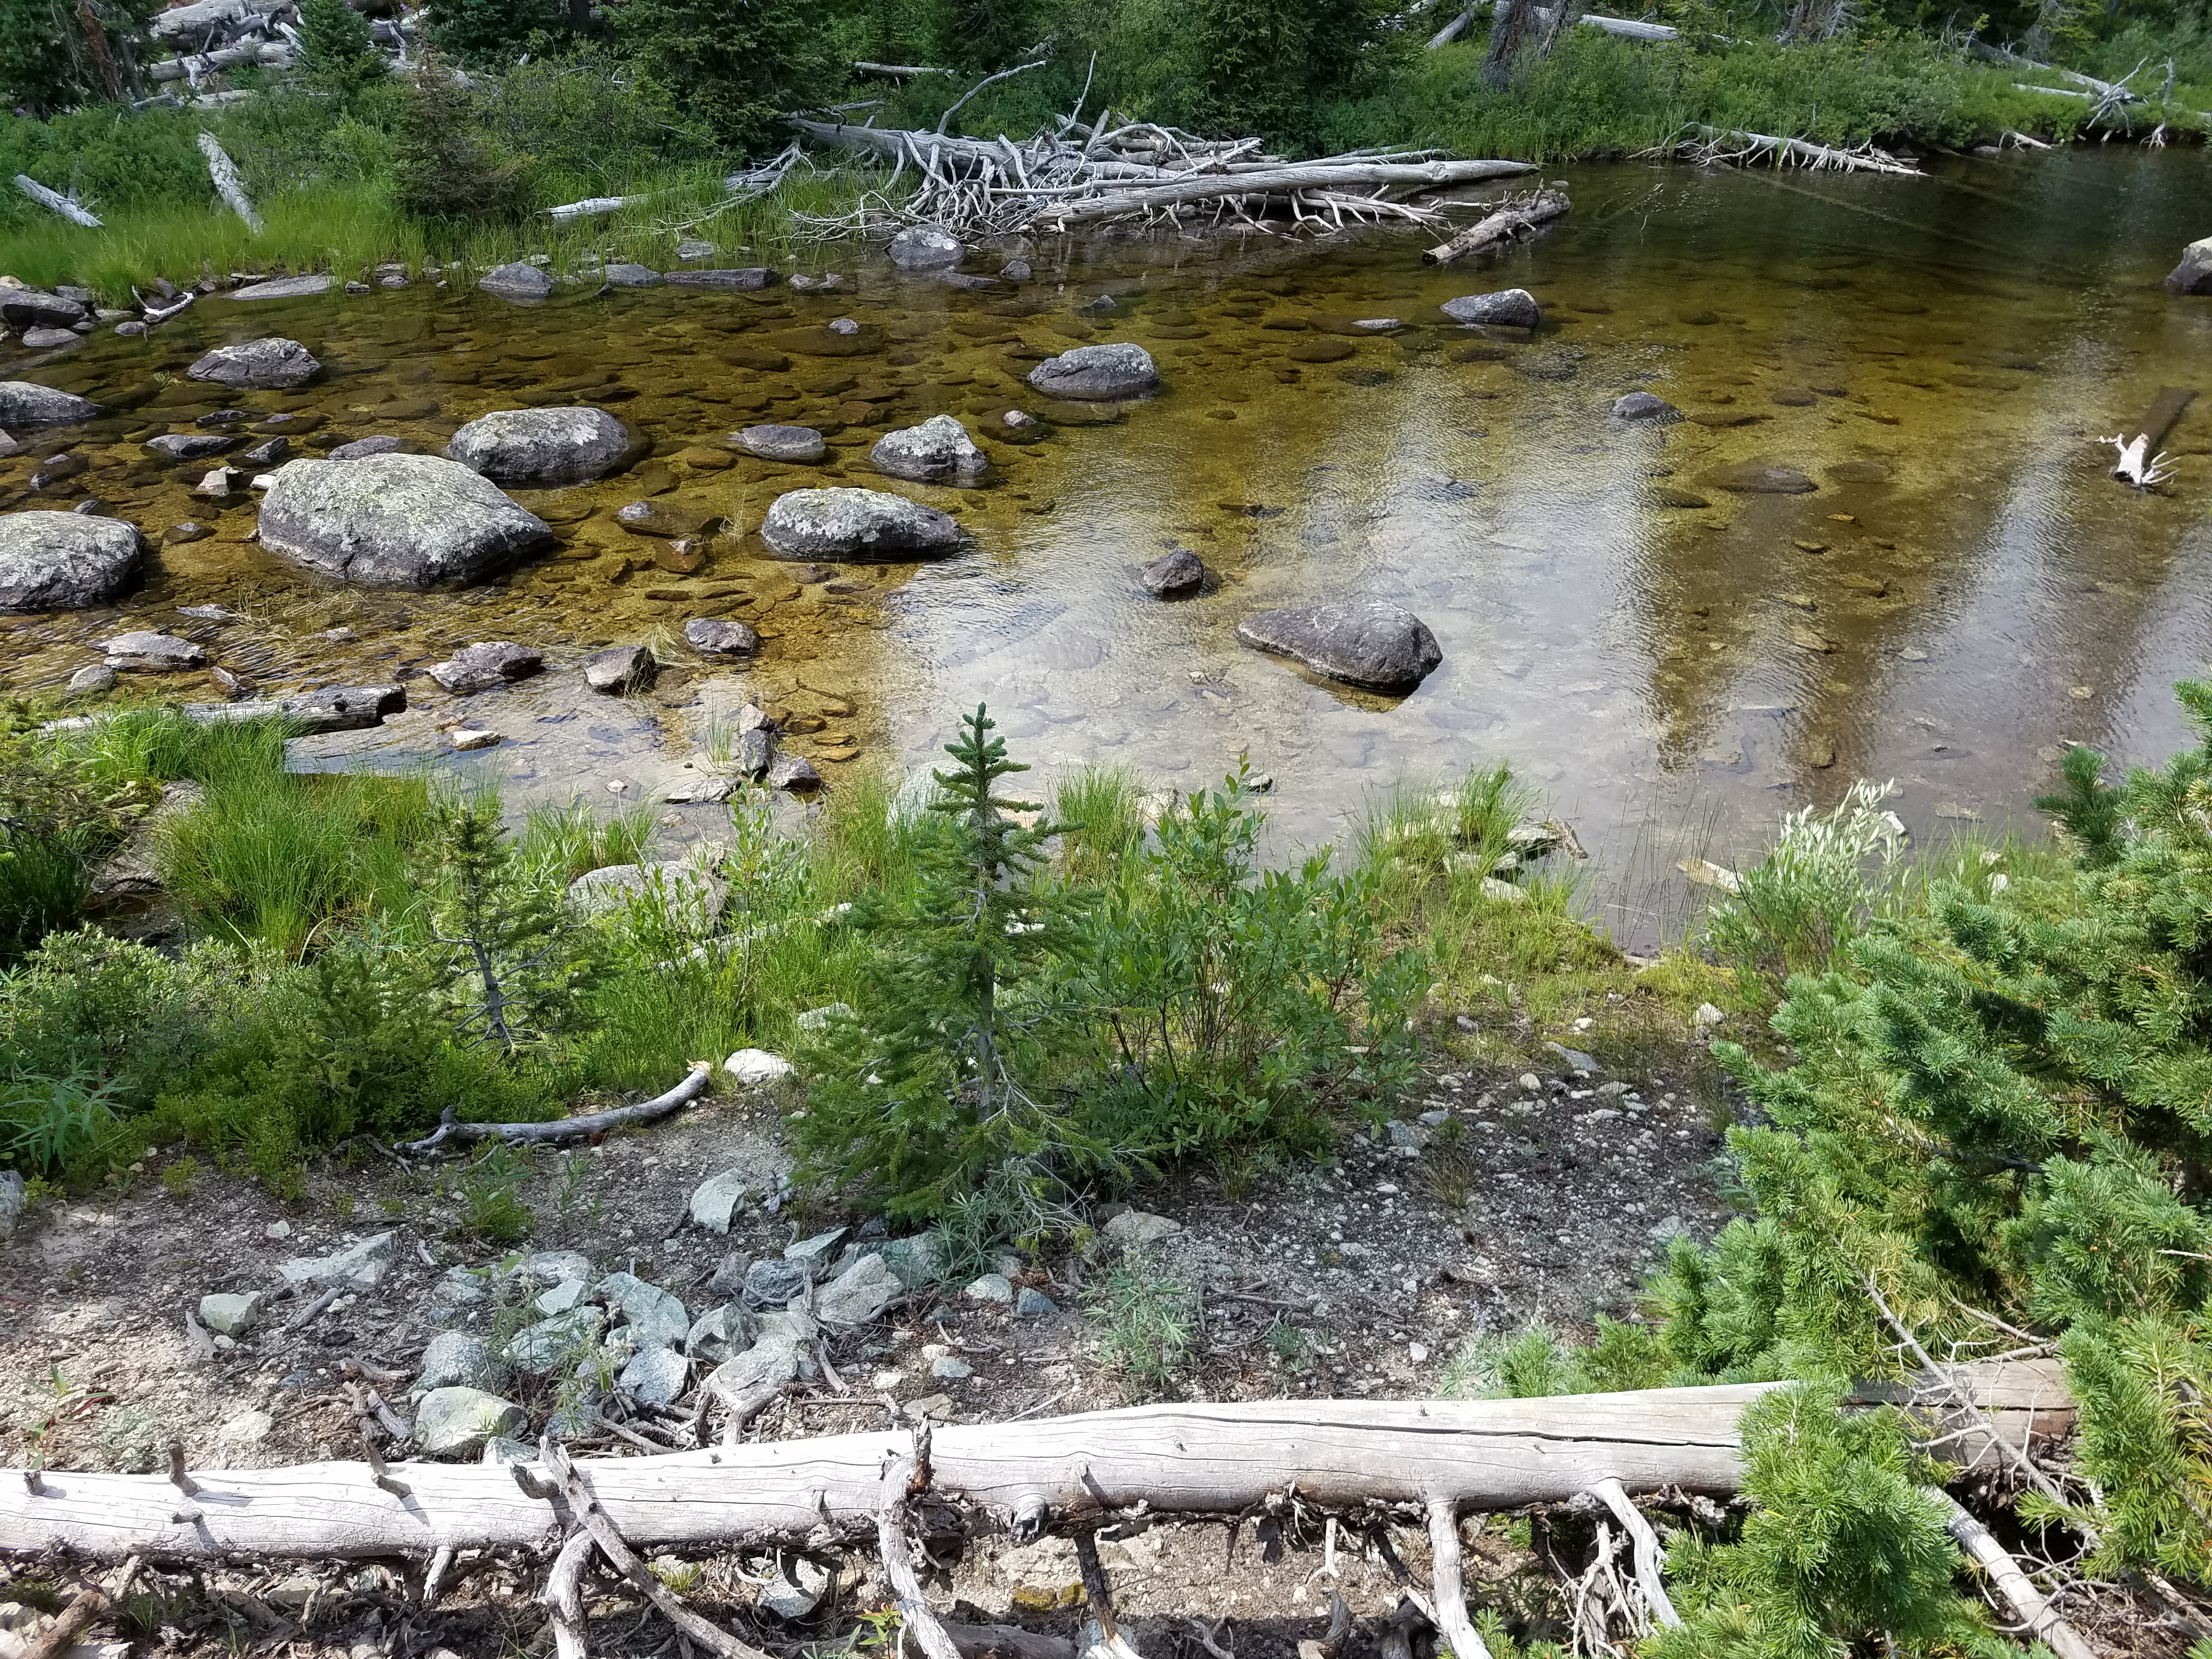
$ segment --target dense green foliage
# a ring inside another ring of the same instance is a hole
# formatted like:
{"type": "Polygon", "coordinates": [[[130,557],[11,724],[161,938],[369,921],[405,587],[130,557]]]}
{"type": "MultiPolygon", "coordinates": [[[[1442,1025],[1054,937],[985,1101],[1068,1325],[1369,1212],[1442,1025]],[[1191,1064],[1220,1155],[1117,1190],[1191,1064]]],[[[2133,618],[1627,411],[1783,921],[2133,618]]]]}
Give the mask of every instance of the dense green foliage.
{"type": "Polygon", "coordinates": [[[804,0],[629,0],[616,15],[617,36],[633,52],[647,89],[702,115],[720,141],[742,155],[781,146],[784,115],[823,102],[839,82],[820,9],[804,0]]]}

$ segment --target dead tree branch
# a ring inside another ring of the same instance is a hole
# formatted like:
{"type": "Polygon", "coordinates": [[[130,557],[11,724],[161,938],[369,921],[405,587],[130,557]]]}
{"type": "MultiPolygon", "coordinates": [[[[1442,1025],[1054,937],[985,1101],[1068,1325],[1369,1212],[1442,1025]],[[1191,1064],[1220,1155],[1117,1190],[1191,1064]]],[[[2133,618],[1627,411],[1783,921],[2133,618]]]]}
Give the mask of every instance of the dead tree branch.
{"type": "Polygon", "coordinates": [[[617,1128],[652,1121],[672,1114],[704,1094],[713,1074],[710,1061],[692,1061],[690,1072],[683,1081],[662,1095],[641,1103],[579,1116],[540,1122],[463,1123],[455,1121],[453,1108],[448,1107],[441,1115],[439,1128],[425,1139],[405,1145],[404,1150],[418,1154],[432,1151],[448,1140],[465,1142],[496,1139],[514,1144],[549,1144],[603,1134],[617,1128]]]}

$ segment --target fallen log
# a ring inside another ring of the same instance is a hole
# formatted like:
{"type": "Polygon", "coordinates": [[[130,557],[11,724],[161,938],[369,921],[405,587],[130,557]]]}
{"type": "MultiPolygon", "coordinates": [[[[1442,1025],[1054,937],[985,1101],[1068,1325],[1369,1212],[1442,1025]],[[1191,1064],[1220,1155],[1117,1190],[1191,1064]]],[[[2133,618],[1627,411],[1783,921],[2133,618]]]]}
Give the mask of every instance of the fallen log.
{"type": "Polygon", "coordinates": [[[1529,199],[1509,204],[1423,254],[1425,264],[1444,264],[1490,246],[1522,239],[1534,233],[1538,225],[1568,213],[1571,205],[1565,193],[1546,189],[1529,199]]]}
{"type": "Polygon", "coordinates": [[[459,1122],[450,1105],[441,1115],[439,1128],[421,1141],[404,1144],[404,1150],[418,1154],[431,1152],[448,1140],[461,1142],[497,1139],[511,1144],[548,1144],[600,1135],[619,1127],[649,1122],[673,1113],[703,1094],[713,1075],[710,1061],[694,1061],[688,1077],[665,1094],[635,1104],[577,1116],[538,1122],[459,1122]]]}
{"type": "Polygon", "coordinates": [[[263,221],[247,195],[234,162],[214,136],[203,131],[198,137],[198,144],[207,162],[210,178],[218,195],[246,224],[252,234],[259,235],[264,228],[263,221]]]}
{"type": "MultiPolygon", "coordinates": [[[[1777,1384],[1747,1384],[1536,1399],[1457,1401],[1291,1401],[1158,1406],[1015,1423],[939,1426],[931,1443],[931,1492],[1027,1528],[1094,1523],[1142,1504],[1151,1514],[1222,1516],[1263,1511],[1294,1484],[1300,1501],[1326,1509],[1391,1502],[1422,1513],[1436,1499],[1483,1510],[1565,1501],[1609,1478],[1628,1491],[1731,1494],[1741,1479],[1740,1413],[1777,1384]]],[[[376,1485],[368,1464],[337,1462],[191,1475],[188,1495],[165,1476],[46,1471],[34,1493],[17,1473],[0,1474],[0,1548],[28,1552],[65,1547],[91,1559],[213,1559],[225,1556],[357,1559],[545,1544],[559,1518],[539,1483],[549,1471],[427,1462],[394,1463],[410,1492],[404,1500],[376,1485]]],[[[632,1547],[801,1543],[819,1528],[852,1540],[874,1538],[884,1497],[884,1470],[912,1452],[912,1437],[902,1431],[743,1444],[658,1456],[578,1461],[597,1509],[632,1547]]]]}
{"type": "Polygon", "coordinates": [[[283,42],[256,41],[157,62],[147,70],[148,77],[157,84],[183,79],[196,85],[200,76],[240,65],[258,64],[276,67],[289,66],[294,60],[293,50],[283,42]]]}
{"type": "Polygon", "coordinates": [[[78,225],[92,228],[102,228],[102,222],[72,198],[54,191],[24,174],[17,173],[13,180],[21,192],[34,202],[78,225]]]}
{"type": "Polygon", "coordinates": [[[1065,229],[1067,226],[1231,197],[1287,194],[1306,190],[1406,186],[1428,190],[1534,172],[1534,164],[1496,159],[1405,163],[1382,161],[1335,165],[1291,166],[1206,176],[1119,191],[1094,200],[1047,204],[1036,216],[1048,227],[1065,229]]]}
{"type": "Polygon", "coordinates": [[[1739,130],[1723,130],[1700,124],[1687,130],[1700,136],[1674,140],[1639,155],[1651,156],[1676,154],[1699,163],[1722,161],[1741,165],[1767,161],[1778,168],[1795,165],[1811,170],[1863,171],[1911,177],[1924,177],[1917,167],[1906,165],[1870,143],[1847,149],[1818,144],[1807,140],[1739,130]]]}

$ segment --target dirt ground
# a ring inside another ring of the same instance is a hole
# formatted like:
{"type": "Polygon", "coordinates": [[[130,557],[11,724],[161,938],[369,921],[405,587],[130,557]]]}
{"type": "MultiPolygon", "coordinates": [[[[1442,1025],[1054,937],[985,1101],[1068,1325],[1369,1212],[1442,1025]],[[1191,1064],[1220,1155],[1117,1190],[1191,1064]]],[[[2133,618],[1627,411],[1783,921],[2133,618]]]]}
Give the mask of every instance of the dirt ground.
{"type": "MultiPolygon", "coordinates": [[[[1087,1248],[1000,1264],[1054,1308],[1021,1315],[953,1281],[906,1295],[875,1324],[827,1339],[824,1365],[754,1419],[751,1435],[769,1439],[883,1427],[885,1406],[961,1422],[1067,1413],[1153,1398],[1224,1401],[1292,1395],[1408,1397],[1437,1394],[1468,1339],[1540,1320],[1571,1334],[1601,1310],[1623,1315],[1670,1233],[1707,1238],[1724,1221],[1711,1091],[1578,1072],[1557,1053],[1540,1074],[1486,1074],[1443,1061],[1389,1134],[1346,1126],[1334,1159],[1252,1170],[1193,1170],[1135,1199],[1164,1237],[1140,1252],[1146,1276],[1188,1286],[1195,1316],[1182,1353],[1162,1356],[1164,1383],[1133,1367],[1099,1297],[1121,1250],[1101,1236],[1087,1248]]],[[[457,1304],[439,1292],[451,1267],[495,1267],[520,1251],[572,1250],[676,1292],[696,1319],[756,1261],[849,1218],[750,1202],[722,1237],[692,1224],[690,1197],[707,1176],[740,1170],[756,1193],[774,1193],[786,1168],[780,1103],[769,1091],[724,1091],[660,1124],[563,1154],[539,1152],[515,1192],[533,1215],[526,1237],[497,1245],[465,1237],[460,1168],[368,1152],[315,1172],[302,1200],[286,1204],[247,1182],[209,1173],[182,1194],[162,1182],[165,1154],[151,1157],[121,1189],[36,1206],[0,1260],[0,1462],[56,1468],[153,1470],[176,1440],[194,1468],[247,1468],[361,1455],[341,1368],[356,1361],[398,1407],[427,1341],[449,1328],[486,1334],[498,1310],[457,1304]],[[283,1328],[313,1304],[310,1291],[272,1302],[256,1329],[210,1346],[185,1317],[208,1293],[276,1289],[281,1263],[394,1232],[390,1269],[298,1329],[283,1328]]],[[[535,1595],[541,1563],[465,1558],[434,1611],[415,1605],[422,1564],[306,1566],[143,1582],[131,1633],[139,1653],[204,1651],[212,1643],[307,1653],[494,1655],[550,1644],[535,1595]]],[[[1107,1566],[1148,1659],[1207,1659],[1192,1618],[1234,1622],[1211,1642],[1237,1659],[1281,1652],[1323,1630],[1334,1592],[1365,1620],[1389,1614],[1426,1545],[1413,1532],[1260,1540],[1217,1525],[1160,1526],[1107,1547],[1107,1566]]],[[[811,1616],[787,1623],[754,1607],[777,1563],[729,1558],[667,1568],[693,1600],[777,1651],[847,1650],[879,1595],[866,1557],[823,1561],[836,1577],[811,1616]]],[[[1000,1537],[933,1562],[932,1593],[970,1616],[1073,1633],[1079,1598],[1071,1547],[1051,1538],[1018,1549],[1000,1537]]],[[[593,1607],[595,1652],[668,1652],[672,1634],[632,1590],[603,1579],[593,1607]]],[[[1,1579],[0,1656],[21,1647],[60,1564],[46,1563],[1,1579]]],[[[588,1455],[621,1455],[684,1436],[649,1413],[571,1443],[588,1455]]],[[[1516,1559],[1499,1532],[1469,1527],[1472,1571],[1506,1572],[1516,1559]]],[[[550,1401],[512,1390],[538,1428],[550,1401]]]]}

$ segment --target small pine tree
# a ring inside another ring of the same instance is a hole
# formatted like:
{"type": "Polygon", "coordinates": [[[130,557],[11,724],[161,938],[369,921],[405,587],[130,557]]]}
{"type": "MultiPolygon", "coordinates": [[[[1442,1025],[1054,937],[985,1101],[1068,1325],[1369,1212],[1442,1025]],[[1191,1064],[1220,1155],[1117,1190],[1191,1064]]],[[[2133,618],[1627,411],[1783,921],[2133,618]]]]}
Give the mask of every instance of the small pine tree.
{"type": "Polygon", "coordinates": [[[1043,970],[1060,934],[1044,886],[1030,879],[1045,862],[1053,826],[1024,827],[1014,816],[1041,809],[997,793],[1000,780],[1028,768],[1011,761],[981,706],[947,750],[957,767],[933,775],[939,787],[920,836],[918,889],[904,902],[876,896],[864,903],[858,919],[882,946],[868,959],[855,1016],[827,1024],[803,1055],[812,1079],[808,1112],[797,1128],[812,1173],[867,1190],[896,1216],[936,1215],[1005,1164],[1045,1170],[1078,1146],[1066,1115],[1038,1097],[1034,1028],[1048,1012],[1043,970]]]}
{"type": "Polygon", "coordinates": [[[1372,0],[1196,0],[1188,15],[1194,59],[1198,66],[1202,119],[1216,131],[1296,141],[1312,125],[1315,102],[1345,94],[1358,82],[1378,31],[1383,9],[1372,0]]]}
{"type": "Polygon", "coordinates": [[[1036,43],[1037,35],[1032,0],[941,0],[938,21],[938,60],[969,71],[994,71],[1011,65],[1021,52],[1036,43]]]}
{"type": "Polygon", "coordinates": [[[800,0],[630,0],[612,15],[617,38],[639,64],[654,92],[703,116],[720,141],[743,154],[785,143],[782,122],[787,113],[818,103],[838,82],[837,60],[831,48],[826,9],[800,0]]]}
{"type": "Polygon", "coordinates": [[[300,24],[305,80],[309,86],[341,99],[349,99],[370,86],[380,85],[387,77],[384,62],[375,49],[368,21],[343,0],[302,0],[300,24]]]}
{"type": "Polygon", "coordinates": [[[521,161],[495,160],[477,122],[474,98],[440,53],[427,49],[418,60],[404,108],[396,167],[398,195],[402,207],[419,218],[450,220],[511,217],[520,208],[523,188],[521,161]]]}
{"type": "Polygon", "coordinates": [[[443,802],[437,806],[437,865],[428,872],[434,891],[431,936],[446,954],[444,968],[455,1002],[465,1011],[457,1027],[461,1035],[514,1053],[530,1042],[572,1029],[581,1021],[580,997],[594,970],[587,938],[566,911],[563,895],[520,866],[489,801],[465,799],[443,802]]]}
{"type": "Polygon", "coordinates": [[[576,32],[576,19],[567,0],[440,0],[432,13],[429,36],[433,46],[465,63],[499,67],[511,63],[522,52],[555,48],[576,32]]]}

